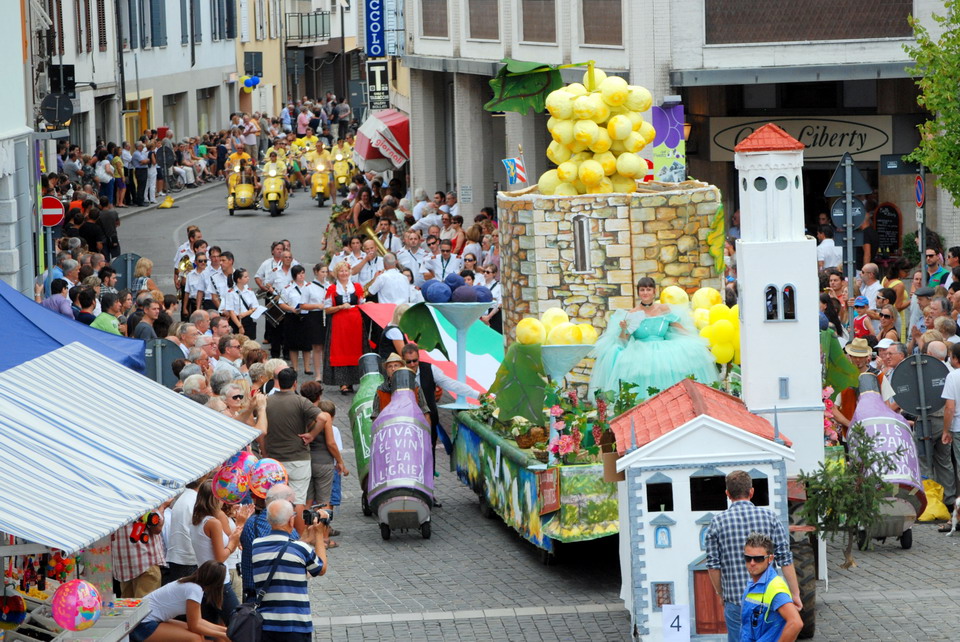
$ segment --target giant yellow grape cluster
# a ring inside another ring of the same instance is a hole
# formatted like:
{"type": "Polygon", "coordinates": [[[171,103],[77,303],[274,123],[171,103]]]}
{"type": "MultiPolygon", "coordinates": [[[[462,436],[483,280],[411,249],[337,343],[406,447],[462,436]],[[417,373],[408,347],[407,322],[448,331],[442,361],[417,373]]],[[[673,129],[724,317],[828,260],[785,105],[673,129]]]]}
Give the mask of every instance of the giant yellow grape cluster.
{"type": "Polygon", "coordinates": [[[652,106],[652,95],[646,88],[629,85],[623,78],[606,75],[602,70],[595,69],[584,74],[583,83],[574,83],[550,93],[545,100],[550,116],[547,126],[553,140],[548,147],[547,156],[558,167],[541,174],[538,183],[540,193],[547,195],[567,195],[613,193],[630,193],[636,191],[636,181],[644,178],[648,165],[637,153],[654,140],[654,127],[640,116],[652,106]]]}

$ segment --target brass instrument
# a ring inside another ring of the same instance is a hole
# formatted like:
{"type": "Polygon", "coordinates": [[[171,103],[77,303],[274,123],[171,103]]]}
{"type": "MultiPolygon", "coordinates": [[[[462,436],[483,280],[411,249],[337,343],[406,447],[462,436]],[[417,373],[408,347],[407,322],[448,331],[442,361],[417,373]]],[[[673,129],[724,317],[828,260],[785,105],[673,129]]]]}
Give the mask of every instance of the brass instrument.
{"type": "Polygon", "coordinates": [[[378,252],[381,257],[386,255],[388,251],[379,239],[374,228],[375,224],[376,224],[374,219],[370,219],[359,225],[358,232],[368,237],[374,242],[378,252]]]}
{"type": "Polygon", "coordinates": [[[379,275],[375,275],[374,277],[365,284],[364,284],[362,292],[365,299],[369,296],[369,289],[372,284],[377,280],[378,276],[379,275]]]}

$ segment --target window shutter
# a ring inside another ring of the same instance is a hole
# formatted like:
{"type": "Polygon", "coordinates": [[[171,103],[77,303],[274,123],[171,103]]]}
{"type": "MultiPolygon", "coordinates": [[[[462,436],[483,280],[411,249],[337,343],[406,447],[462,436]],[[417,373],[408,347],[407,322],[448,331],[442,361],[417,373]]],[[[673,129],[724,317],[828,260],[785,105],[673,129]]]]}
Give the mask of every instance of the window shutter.
{"type": "Polygon", "coordinates": [[[165,9],[163,0],[150,0],[151,22],[151,31],[154,46],[166,46],[167,42],[165,9]]]}
{"type": "Polygon", "coordinates": [[[211,32],[211,39],[215,42],[219,40],[220,35],[219,31],[218,8],[217,0],[210,0],[209,5],[210,9],[209,13],[211,32]]]}
{"type": "Polygon", "coordinates": [[[74,0],[75,25],[76,49],[77,53],[79,54],[83,52],[83,32],[82,13],[82,9],[80,0],[74,0]]]}
{"type": "Polygon", "coordinates": [[[128,0],[128,13],[129,23],[130,45],[130,49],[134,49],[139,48],[139,33],[140,33],[138,16],[139,0],[128,0]]]}
{"type": "Polygon", "coordinates": [[[202,43],[202,7],[199,0],[192,0],[193,14],[193,30],[194,28],[193,39],[194,43],[202,43]]]}
{"type": "Polygon", "coordinates": [[[226,26],[225,31],[225,37],[228,39],[234,39],[237,37],[236,20],[236,8],[234,0],[226,0],[225,11],[226,26]]]}
{"type": "Polygon", "coordinates": [[[255,4],[255,38],[258,40],[262,40],[266,38],[266,30],[265,25],[266,23],[265,0],[254,0],[255,4]]]}
{"type": "Polygon", "coordinates": [[[280,15],[279,5],[277,0],[269,0],[270,4],[270,38],[279,38],[279,28],[281,16],[280,15]]]}
{"type": "Polygon", "coordinates": [[[84,0],[84,17],[85,39],[85,50],[89,53],[93,51],[92,17],[91,0],[84,0]]]}
{"type": "Polygon", "coordinates": [[[106,19],[105,0],[97,0],[98,37],[98,47],[100,52],[103,52],[107,50],[107,28],[106,19]]]}
{"type": "Polygon", "coordinates": [[[188,0],[180,0],[181,21],[180,19],[181,26],[181,44],[184,45],[189,44],[188,0]]]}
{"type": "Polygon", "coordinates": [[[248,0],[240,0],[240,42],[250,42],[250,9],[247,4],[248,0]]]}

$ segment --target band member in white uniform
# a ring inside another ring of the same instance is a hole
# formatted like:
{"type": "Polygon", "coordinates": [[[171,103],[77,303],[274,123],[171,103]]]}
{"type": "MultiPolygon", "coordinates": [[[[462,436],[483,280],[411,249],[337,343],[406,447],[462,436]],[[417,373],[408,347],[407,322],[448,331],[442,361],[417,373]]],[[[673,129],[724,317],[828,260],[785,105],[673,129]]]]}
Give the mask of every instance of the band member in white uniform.
{"type": "Polygon", "coordinates": [[[227,283],[232,286],[228,290],[223,310],[224,314],[228,315],[234,325],[242,329],[241,332],[251,339],[256,341],[256,333],[257,327],[256,322],[251,318],[259,306],[255,292],[249,288],[250,275],[246,269],[237,269],[227,283]]]}
{"type": "Polygon", "coordinates": [[[313,370],[316,374],[316,381],[322,382],[322,367],[327,328],[327,320],[323,303],[328,289],[331,284],[329,280],[328,268],[325,263],[318,263],[313,267],[314,279],[311,284],[318,292],[320,308],[310,313],[315,316],[313,323],[312,348],[313,370]]]}
{"type": "Polygon", "coordinates": [[[296,370],[299,368],[299,354],[304,351],[305,362],[306,366],[306,355],[312,350],[311,339],[307,325],[307,312],[301,310],[308,284],[305,280],[305,268],[301,266],[295,266],[290,269],[293,280],[285,286],[280,296],[279,304],[281,309],[286,313],[281,326],[284,338],[284,343],[289,351],[291,367],[296,370]]]}
{"type": "Polygon", "coordinates": [[[207,254],[201,252],[195,255],[194,263],[195,269],[187,273],[185,282],[188,310],[189,315],[193,313],[200,307],[205,293],[203,289],[206,285],[206,279],[203,273],[208,264],[207,254]]]}

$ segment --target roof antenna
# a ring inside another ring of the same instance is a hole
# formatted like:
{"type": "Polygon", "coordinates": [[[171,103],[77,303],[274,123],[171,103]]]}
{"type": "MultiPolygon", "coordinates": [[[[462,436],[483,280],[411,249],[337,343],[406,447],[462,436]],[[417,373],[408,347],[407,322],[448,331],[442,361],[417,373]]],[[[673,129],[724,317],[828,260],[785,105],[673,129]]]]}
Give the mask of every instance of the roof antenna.
{"type": "Polygon", "coordinates": [[[785,446],[784,440],[780,437],[780,433],[778,419],[778,410],[776,406],[774,408],[774,442],[785,446]]]}
{"type": "Polygon", "coordinates": [[[637,448],[635,432],[635,423],[634,418],[632,415],[630,418],[630,437],[629,450],[631,451],[637,448]]]}

